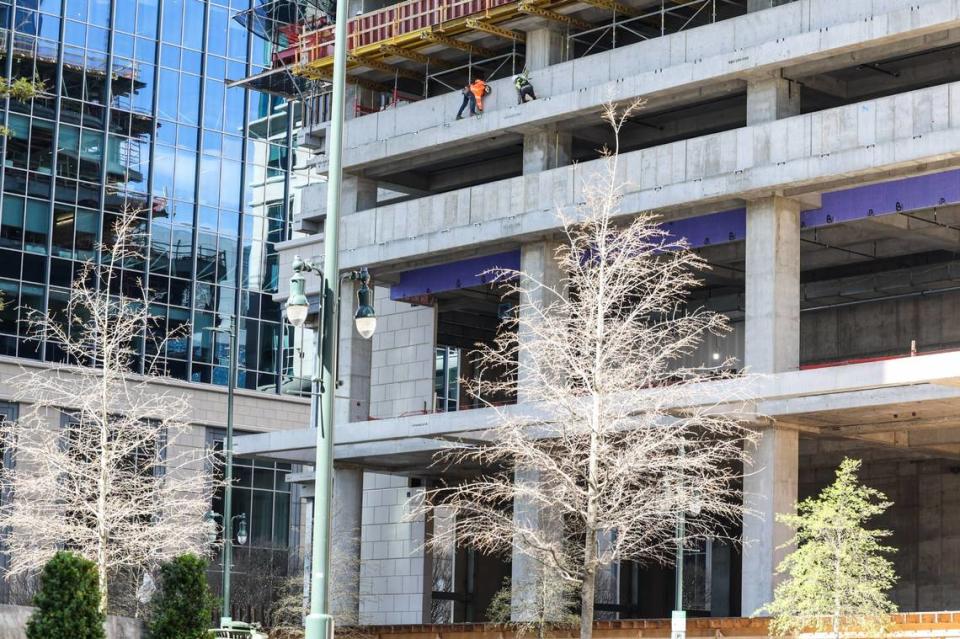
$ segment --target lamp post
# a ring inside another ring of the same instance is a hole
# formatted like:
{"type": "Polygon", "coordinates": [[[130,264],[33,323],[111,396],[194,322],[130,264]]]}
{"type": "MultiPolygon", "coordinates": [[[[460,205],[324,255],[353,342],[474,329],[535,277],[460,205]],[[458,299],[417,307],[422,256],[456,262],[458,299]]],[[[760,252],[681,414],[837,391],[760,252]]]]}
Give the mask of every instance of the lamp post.
{"type": "MultiPolygon", "coordinates": [[[[688,506],[685,499],[679,499],[680,505],[676,527],[676,541],[675,592],[675,603],[671,623],[671,639],[685,639],[687,627],[683,598],[684,560],[684,552],[686,517],[688,506]]],[[[690,514],[697,518],[701,511],[699,500],[694,500],[689,505],[690,514]]],[[[681,463],[685,455],[685,445],[681,443],[679,454],[681,463]]],[[[679,482],[678,495],[683,496],[684,488],[682,478],[679,482]]]]}
{"type": "MultiPolygon", "coordinates": [[[[221,551],[223,572],[222,577],[222,602],[220,628],[230,627],[231,621],[230,599],[233,533],[232,496],[233,470],[233,421],[235,388],[237,373],[237,320],[233,317],[229,328],[219,327],[207,327],[209,331],[228,335],[229,356],[228,361],[228,380],[226,432],[224,444],[225,461],[224,482],[223,546],[221,551]]],[[[241,523],[243,540],[237,539],[242,546],[246,540],[246,515],[242,515],[241,523]]]]}
{"type": "MultiPolygon", "coordinates": [[[[368,340],[376,329],[376,316],[370,300],[369,273],[365,268],[340,277],[336,270],[336,250],[331,268],[324,272],[320,265],[296,256],[292,265],[289,296],[286,311],[288,320],[295,327],[303,326],[309,314],[309,302],[305,293],[305,272],[311,272],[320,276],[324,286],[322,295],[316,347],[322,373],[313,377],[312,399],[316,433],[315,487],[312,538],[310,609],[305,626],[305,639],[331,639],[333,635],[333,621],[329,611],[330,531],[333,470],[334,400],[337,367],[338,311],[341,283],[344,279],[359,280],[362,285],[357,293],[358,307],[354,315],[356,328],[361,337],[368,340]]],[[[325,232],[325,265],[331,265],[331,234],[328,214],[328,228],[325,232]]],[[[336,247],[335,231],[332,246],[336,247]]]]}
{"type": "MultiPolygon", "coordinates": [[[[331,123],[329,130],[326,217],[324,228],[324,250],[323,271],[299,259],[295,260],[287,311],[291,324],[301,327],[308,313],[302,271],[306,269],[320,274],[322,279],[321,317],[317,339],[322,368],[312,400],[316,408],[313,413],[317,421],[311,589],[310,594],[310,612],[305,621],[305,639],[330,639],[333,634],[333,621],[328,609],[329,575],[329,539],[332,495],[334,396],[336,383],[338,326],[337,303],[339,296],[338,235],[342,179],[343,127],[344,121],[348,11],[347,0],[337,0],[335,17],[331,123]]],[[[375,318],[370,308],[370,316],[358,317],[358,330],[369,337],[375,327],[375,318]],[[361,319],[374,321],[364,323],[363,329],[359,323],[361,319]]]]}

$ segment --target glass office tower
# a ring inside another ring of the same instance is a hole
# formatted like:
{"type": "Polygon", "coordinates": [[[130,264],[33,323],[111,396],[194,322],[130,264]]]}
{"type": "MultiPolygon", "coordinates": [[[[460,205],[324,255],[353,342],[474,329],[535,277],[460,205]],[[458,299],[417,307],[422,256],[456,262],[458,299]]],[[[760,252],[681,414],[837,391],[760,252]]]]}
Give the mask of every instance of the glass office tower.
{"type": "Polygon", "coordinates": [[[205,329],[239,316],[239,387],[277,390],[282,311],[270,297],[277,287],[278,269],[274,245],[289,233],[289,139],[287,119],[271,117],[288,105],[244,88],[226,88],[226,79],[247,77],[269,64],[266,48],[230,17],[250,5],[250,0],[0,0],[0,68],[5,78],[37,77],[47,85],[44,94],[29,102],[1,101],[2,121],[11,131],[1,142],[0,293],[6,304],[0,315],[0,355],[51,361],[61,356],[57,344],[32,341],[23,322],[28,309],[62,309],[79,263],[88,259],[118,213],[128,207],[141,211],[149,238],[148,260],[124,266],[123,286],[142,280],[156,296],[155,313],[172,328],[189,322],[193,335],[168,346],[161,358],[171,375],[196,382],[226,383],[226,337],[205,329]]]}

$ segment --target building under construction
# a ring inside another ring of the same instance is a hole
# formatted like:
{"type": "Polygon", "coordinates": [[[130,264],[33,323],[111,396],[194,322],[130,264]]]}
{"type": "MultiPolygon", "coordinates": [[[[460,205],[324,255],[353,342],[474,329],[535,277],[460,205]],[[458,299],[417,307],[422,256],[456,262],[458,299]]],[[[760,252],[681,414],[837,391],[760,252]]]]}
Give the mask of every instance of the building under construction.
{"type": "MultiPolygon", "coordinates": [[[[863,479],[895,502],[879,524],[892,530],[898,581],[892,598],[905,612],[960,609],[960,331],[955,320],[960,303],[960,2],[955,0],[418,0],[373,6],[354,0],[350,7],[340,264],[344,270],[368,266],[377,283],[378,329],[371,342],[346,329],[341,332],[334,539],[351,559],[352,612],[365,624],[479,622],[503,578],[524,570],[521,558],[492,558],[457,547],[430,554],[422,542],[440,517],[407,521],[406,501],[447,472],[430,462],[434,453],[488,429],[493,413],[467,396],[462,383],[476,373],[465,354],[478,342],[491,340],[509,304],[480,275],[498,265],[550,277],[549,254],[560,238],[555,209],[573,212],[582,198],[579,184],[611,137],[597,115],[604,102],[646,101],[622,131],[623,215],[653,210],[713,267],[692,299],[730,316],[733,332],[705,342],[697,355],[765,375],[754,402],[769,417],[744,483],[751,515],[741,521],[742,545],[711,542],[684,556],[684,606],[691,616],[747,616],[770,600],[788,532],[774,517],[825,486],[843,455],[864,459],[863,479]],[[482,117],[456,120],[463,86],[479,75],[491,84],[482,117]],[[526,67],[539,99],[518,105],[512,77],[526,67]]],[[[302,114],[289,138],[318,174],[325,169],[333,36],[323,7],[309,2],[270,0],[237,17],[269,42],[270,68],[242,81],[297,102],[302,114]]],[[[597,599],[600,616],[623,619],[667,616],[673,605],[674,568],[623,563],[612,566],[597,599]]],[[[296,237],[280,245],[281,301],[293,256],[322,256],[325,183],[314,180],[294,193],[296,237]]],[[[240,439],[240,452],[310,464],[315,434],[304,429],[240,439]]],[[[291,357],[288,376],[309,375],[310,357],[291,357]]]]}

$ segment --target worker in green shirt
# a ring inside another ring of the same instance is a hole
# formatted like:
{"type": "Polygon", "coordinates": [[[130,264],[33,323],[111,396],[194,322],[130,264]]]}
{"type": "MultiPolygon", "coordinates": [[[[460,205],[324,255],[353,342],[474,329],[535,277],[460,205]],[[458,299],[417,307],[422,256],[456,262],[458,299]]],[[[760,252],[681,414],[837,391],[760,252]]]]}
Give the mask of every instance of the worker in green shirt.
{"type": "Polygon", "coordinates": [[[532,85],[529,79],[529,72],[525,67],[522,72],[515,77],[514,84],[517,92],[518,104],[522,104],[529,100],[535,100],[537,99],[532,85]]]}

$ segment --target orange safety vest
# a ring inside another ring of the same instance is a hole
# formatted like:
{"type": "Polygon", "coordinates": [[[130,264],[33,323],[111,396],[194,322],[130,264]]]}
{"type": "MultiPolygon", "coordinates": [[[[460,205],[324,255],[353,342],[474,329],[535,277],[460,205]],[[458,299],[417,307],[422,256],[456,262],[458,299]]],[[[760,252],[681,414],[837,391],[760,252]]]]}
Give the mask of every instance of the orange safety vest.
{"type": "Polygon", "coordinates": [[[470,86],[470,91],[475,97],[478,110],[483,110],[483,96],[485,95],[486,85],[483,80],[475,80],[470,86]]]}

